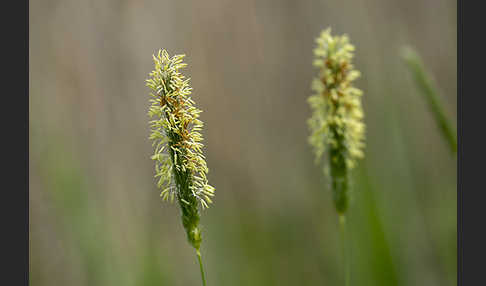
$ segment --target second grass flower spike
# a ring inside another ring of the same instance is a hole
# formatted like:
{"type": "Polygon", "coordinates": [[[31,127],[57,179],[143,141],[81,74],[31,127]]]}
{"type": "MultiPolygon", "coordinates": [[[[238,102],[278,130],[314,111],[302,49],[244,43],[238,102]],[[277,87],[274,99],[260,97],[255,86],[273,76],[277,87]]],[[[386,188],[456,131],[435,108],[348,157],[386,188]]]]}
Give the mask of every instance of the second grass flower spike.
{"type": "Polygon", "coordinates": [[[350,44],[347,36],[332,36],[329,28],[321,32],[316,40],[317,46],[314,50],[315,57],[313,65],[319,69],[318,77],[313,80],[312,85],[313,95],[309,97],[308,101],[313,112],[312,116],[308,122],[312,133],[309,140],[314,149],[318,161],[327,149],[334,203],[338,214],[344,214],[348,208],[349,200],[349,170],[355,167],[357,160],[364,156],[363,150],[364,146],[365,126],[363,122],[363,112],[361,104],[362,91],[352,86],[352,82],[360,76],[360,72],[353,68],[352,62],[354,47],[350,44]]]}

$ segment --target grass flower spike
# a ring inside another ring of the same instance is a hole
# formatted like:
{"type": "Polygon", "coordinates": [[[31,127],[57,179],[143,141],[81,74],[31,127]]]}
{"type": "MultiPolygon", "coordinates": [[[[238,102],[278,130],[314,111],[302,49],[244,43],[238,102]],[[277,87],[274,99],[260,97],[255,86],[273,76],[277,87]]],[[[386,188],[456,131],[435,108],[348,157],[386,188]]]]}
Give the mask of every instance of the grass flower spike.
{"type": "Polygon", "coordinates": [[[318,162],[327,150],[334,204],[339,216],[339,222],[342,241],[344,286],[350,285],[350,265],[348,259],[346,243],[347,239],[345,215],[349,204],[349,171],[356,166],[357,160],[363,157],[365,129],[361,104],[362,91],[352,86],[352,82],[360,76],[359,71],[355,70],[351,62],[354,49],[346,35],[333,37],[329,28],[322,31],[320,35],[316,40],[317,46],[314,50],[314,66],[319,68],[319,76],[312,81],[312,89],[315,93],[309,97],[308,101],[313,112],[312,117],[307,121],[312,133],[309,139],[310,143],[314,148],[318,162]]]}
{"type": "Polygon", "coordinates": [[[329,28],[321,32],[316,40],[317,46],[314,50],[315,57],[313,65],[320,69],[318,77],[313,80],[312,89],[315,93],[307,99],[313,112],[308,122],[312,133],[308,141],[313,147],[318,161],[327,149],[328,155],[334,202],[338,214],[345,214],[349,201],[348,188],[348,171],[356,165],[357,160],[363,157],[365,125],[362,121],[363,115],[361,104],[362,91],[352,86],[352,82],[360,76],[359,71],[353,69],[352,62],[354,47],[350,44],[347,36],[332,36],[329,28]]]}
{"type": "Polygon", "coordinates": [[[201,111],[194,106],[195,102],[190,97],[192,89],[189,85],[189,81],[178,71],[188,65],[182,62],[185,55],[176,55],[171,58],[165,50],[159,50],[157,56],[153,56],[155,67],[147,81],[147,86],[151,88],[151,105],[148,113],[151,118],[156,118],[150,122],[152,130],[149,139],[153,140],[154,152],[152,158],[155,162],[155,176],[158,180],[157,186],[162,190],[160,195],[164,200],[177,201],[181,209],[182,215],[182,222],[187,234],[188,241],[196,250],[201,268],[203,283],[205,285],[204,275],[199,251],[202,238],[199,226],[199,204],[204,208],[208,207],[214,194],[214,188],[208,184],[207,176],[208,170],[202,150],[203,146],[203,137],[201,133],[203,122],[198,118],[201,111]]]}

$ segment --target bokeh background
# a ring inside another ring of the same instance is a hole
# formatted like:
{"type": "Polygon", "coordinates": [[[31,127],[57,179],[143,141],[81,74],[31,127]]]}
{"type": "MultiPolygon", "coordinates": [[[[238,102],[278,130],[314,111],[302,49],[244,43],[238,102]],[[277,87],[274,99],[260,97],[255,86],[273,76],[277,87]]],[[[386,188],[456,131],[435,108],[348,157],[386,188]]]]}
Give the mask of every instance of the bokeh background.
{"type": "Polygon", "coordinates": [[[312,77],[318,72],[311,66],[314,41],[321,29],[330,26],[336,34],[347,33],[356,47],[355,67],[363,73],[355,85],[364,91],[363,101],[367,131],[366,157],[354,172],[353,200],[348,220],[352,285],[456,285],[456,158],[450,152],[400,55],[403,44],[415,47],[438,86],[447,113],[456,127],[456,1],[431,0],[257,1],[208,0],[204,1],[118,1],[32,0],[30,7],[30,285],[201,285],[195,252],[186,241],[177,206],[161,202],[155,183],[147,114],[149,91],[144,82],[153,67],[152,56],[159,48],[166,48],[170,54],[185,53],[195,98],[206,124],[204,132],[210,183],[216,187],[215,204],[202,214],[203,237],[202,252],[209,285],[341,285],[341,243],[327,178],[320,167],[314,164],[314,156],[307,140],[309,133],[306,123],[311,111],[307,103],[312,77]]]}

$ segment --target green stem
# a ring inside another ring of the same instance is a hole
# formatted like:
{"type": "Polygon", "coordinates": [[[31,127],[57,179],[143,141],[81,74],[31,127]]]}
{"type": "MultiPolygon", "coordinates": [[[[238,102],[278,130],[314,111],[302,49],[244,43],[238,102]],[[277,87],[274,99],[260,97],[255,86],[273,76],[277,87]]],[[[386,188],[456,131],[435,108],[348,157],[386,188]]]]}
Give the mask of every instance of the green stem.
{"type": "Polygon", "coordinates": [[[201,256],[200,251],[198,250],[196,250],[198,260],[200,268],[201,275],[202,281],[203,286],[206,286],[206,282],[204,272],[201,256]]]}
{"type": "Polygon", "coordinates": [[[345,154],[346,150],[343,135],[338,132],[336,126],[331,126],[331,130],[337,143],[337,145],[330,148],[329,153],[331,180],[334,204],[339,215],[344,215],[346,212],[349,204],[348,185],[348,169],[346,165],[346,159],[345,154]]]}
{"type": "Polygon", "coordinates": [[[434,116],[438,126],[443,136],[448,143],[453,154],[457,153],[457,134],[449,121],[435,85],[430,75],[426,71],[420,58],[416,52],[410,48],[407,47],[402,50],[402,56],[407,64],[412,73],[418,87],[427,103],[429,108],[434,116]]]}
{"type": "Polygon", "coordinates": [[[350,284],[350,268],[349,261],[347,253],[347,244],[346,223],[346,219],[345,215],[339,215],[339,221],[341,237],[342,245],[343,268],[344,284],[345,286],[349,286],[350,284]]]}

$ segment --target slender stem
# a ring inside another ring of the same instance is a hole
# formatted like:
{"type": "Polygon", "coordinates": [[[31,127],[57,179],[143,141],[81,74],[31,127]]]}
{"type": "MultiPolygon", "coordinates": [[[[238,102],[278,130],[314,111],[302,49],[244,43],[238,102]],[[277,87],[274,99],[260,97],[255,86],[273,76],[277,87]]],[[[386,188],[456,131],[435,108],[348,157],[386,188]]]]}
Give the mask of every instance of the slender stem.
{"type": "Polygon", "coordinates": [[[347,253],[347,244],[346,223],[346,218],[344,214],[340,215],[339,216],[339,221],[341,237],[342,245],[343,268],[344,282],[344,286],[349,286],[350,284],[350,268],[349,261],[347,253]]]}
{"type": "Polygon", "coordinates": [[[201,275],[202,281],[203,286],[206,286],[206,282],[204,272],[201,256],[200,251],[198,250],[196,250],[198,260],[200,268],[201,275]]]}
{"type": "Polygon", "coordinates": [[[410,69],[417,84],[432,113],[443,136],[448,143],[453,154],[457,154],[457,135],[447,116],[443,105],[439,96],[439,93],[431,76],[427,73],[423,64],[420,58],[416,52],[410,48],[408,46],[402,50],[402,56],[410,69]]]}

